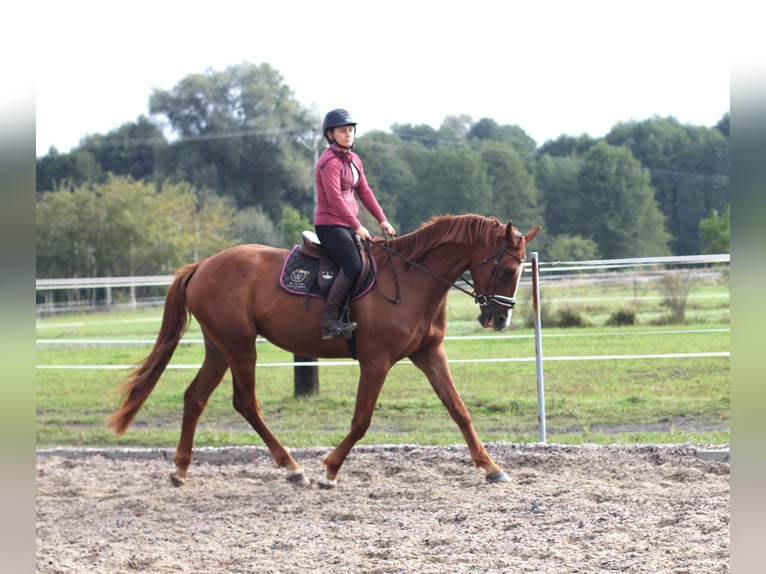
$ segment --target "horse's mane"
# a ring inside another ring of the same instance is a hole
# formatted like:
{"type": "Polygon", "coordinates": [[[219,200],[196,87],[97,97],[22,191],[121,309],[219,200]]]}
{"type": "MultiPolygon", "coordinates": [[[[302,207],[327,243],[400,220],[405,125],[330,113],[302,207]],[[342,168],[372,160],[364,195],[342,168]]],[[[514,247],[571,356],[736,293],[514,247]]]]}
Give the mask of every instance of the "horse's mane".
{"type": "Polygon", "coordinates": [[[390,248],[414,261],[419,259],[436,247],[448,244],[468,244],[478,243],[491,244],[498,233],[504,230],[504,226],[494,217],[489,218],[473,214],[467,214],[458,216],[448,215],[436,216],[423,224],[419,229],[392,240],[390,244],[390,248]]]}

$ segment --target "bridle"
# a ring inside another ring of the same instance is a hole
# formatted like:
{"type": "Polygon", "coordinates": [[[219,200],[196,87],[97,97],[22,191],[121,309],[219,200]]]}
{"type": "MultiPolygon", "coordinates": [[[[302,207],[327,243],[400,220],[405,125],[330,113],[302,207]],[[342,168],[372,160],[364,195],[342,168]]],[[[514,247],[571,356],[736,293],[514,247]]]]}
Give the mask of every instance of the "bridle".
{"type": "MultiPolygon", "coordinates": [[[[495,287],[498,279],[498,274],[503,256],[507,253],[518,260],[523,265],[525,259],[507,251],[507,239],[504,239],[502,244],[496,251],[479,262],[471,266],[468,270],[473,275],[473,270],[494,260],[486,288],[485,293],[478,293],[472,281],[461,274],[460,279],[471,287],[471,291],[464,288],[456,282],[451,281],[445,277],[392,250],[388,245],[388,237],[386,237],[386,245],[374,242],[365,242],[370,255],[369,246],[373,245],[389,253],[389,260],[393,256],[397,256],[408,264],[411,268],[415,268],[452,286],[471,297],[479,305],[481,313],[480,317],[515,308],[516,302],[515,298],[490,293],[490,286],[495,287]]],[[[381,292],[385,299],[392,303],[398,304],[400,299],[399,283],[395,265],[391,265],[396,285],[396,294],[393,299],[381,292]]]]}
{"type": "MultiPolygon", "coordinates": [[[[478,305],[483,315],[499,311],[515,309],[516,302],[516,298],[493,294],[489,294],[496,286],[498,278],[498,274],[503,256],[507,251],[507,241],[506,239],[497,251],[473,266],[468,270],[470,271],[483,265],[494,259],[493,267],[490,273],[485,294],[477,294],[473,284],[465,277],[460,278],[470,285],[473,290],[470,294],[478,305]]],[[[515,254],[508,252],[510,256],[518,260],[523,269],[524,261],[522,258],[515,254]]]]}

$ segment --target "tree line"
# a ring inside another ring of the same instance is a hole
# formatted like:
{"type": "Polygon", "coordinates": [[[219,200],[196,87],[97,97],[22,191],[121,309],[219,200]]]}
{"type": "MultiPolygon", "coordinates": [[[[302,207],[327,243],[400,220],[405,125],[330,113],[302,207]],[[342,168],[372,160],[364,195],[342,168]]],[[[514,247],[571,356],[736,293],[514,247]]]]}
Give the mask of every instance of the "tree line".
{"type": "MultiPolygon", "coordinates": [[[[254,242],[287,247],[298,241],[301,230],[310,228],[313,215],[313,164],[324,147],[320,117],[300,104],[276,70],[267,64],[243,64],[186,76],[170,90],[155,89],[149,99],[149,112],[108,133],[86,135],[72,151],[63,154],[52,148],[37,161],[37,277],[111,276],[168,273],[186,262],[197,260],[238,242],[254,242]]],[[[394,124],[389,131],[370,131],[356,141],[369,181],[384,209],[400,233],[410,232],[435,215],[472,212],[513,221],[520,229],[544,225],[537,246],[544,260],[568,260],[690,254],[729,251],[729,112],[713,127],[683,125],[671,117],[617,123],[603,138],[564,135],[539,145],[517,125],[500,125],[489,117],[447,116],[438,129],[428,125],[394,124]]]]}

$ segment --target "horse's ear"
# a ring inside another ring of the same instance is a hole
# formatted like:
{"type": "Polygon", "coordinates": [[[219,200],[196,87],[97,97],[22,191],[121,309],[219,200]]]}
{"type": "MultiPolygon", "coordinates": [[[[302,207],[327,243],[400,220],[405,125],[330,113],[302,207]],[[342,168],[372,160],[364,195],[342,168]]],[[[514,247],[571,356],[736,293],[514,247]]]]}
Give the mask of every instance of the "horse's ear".
{"type": "Polygon", "coordinates": [[[525,242],[528,244],[533,240],[541,229],[542,229],[541,226],[536,226],[533,228],[525,234],[525,242]]]}
{"type": "Polygon", "coordinates": [[[514,234],[512,222],[513,221],[509,220],[506,226],[505,235],[505,239],[510,242],[515,242],[514,238],[514,234]]]}

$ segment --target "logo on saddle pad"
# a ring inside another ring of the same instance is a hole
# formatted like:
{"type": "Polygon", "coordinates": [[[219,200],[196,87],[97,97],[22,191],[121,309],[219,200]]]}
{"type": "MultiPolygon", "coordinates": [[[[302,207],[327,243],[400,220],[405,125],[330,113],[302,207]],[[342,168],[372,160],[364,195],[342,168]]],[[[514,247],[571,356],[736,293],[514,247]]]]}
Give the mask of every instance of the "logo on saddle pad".
{"type": "Polygon", "coordinates": [[[291,271],[286,279],[285,283],[287,287],[303,291],[309,289],[313,280],[313,276],[310,270],[298,268],[291,271]]]}

